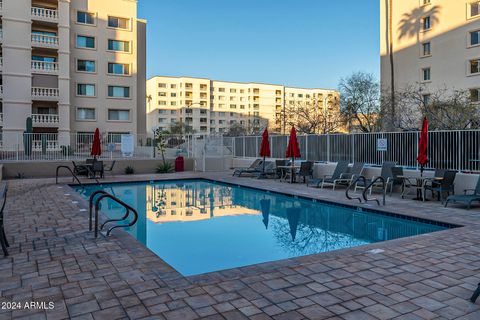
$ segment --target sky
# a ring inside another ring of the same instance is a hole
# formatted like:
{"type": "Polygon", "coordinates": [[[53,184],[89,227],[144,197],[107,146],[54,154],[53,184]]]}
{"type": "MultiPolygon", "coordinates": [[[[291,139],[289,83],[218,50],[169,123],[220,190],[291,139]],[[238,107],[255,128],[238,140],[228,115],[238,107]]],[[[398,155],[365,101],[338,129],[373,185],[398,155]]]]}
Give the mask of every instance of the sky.
{"type": "Polygon", "coordinates": [[[379,75],[379,0],[210,0],[138,0],[139,18],[147,19],[147,78],[157,75],[202,77],[218,80],[269,83],[311,88],[337,88],[339,80],[357,71],[362,71],[379,75]]]}

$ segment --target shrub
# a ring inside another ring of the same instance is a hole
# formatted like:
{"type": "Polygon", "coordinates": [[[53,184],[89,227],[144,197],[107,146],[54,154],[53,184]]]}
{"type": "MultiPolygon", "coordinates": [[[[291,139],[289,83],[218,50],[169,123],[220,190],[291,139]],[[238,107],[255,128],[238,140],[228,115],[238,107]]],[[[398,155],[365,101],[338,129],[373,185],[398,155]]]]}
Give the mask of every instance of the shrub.
{"type": "Polygon", "coordinates": [[[156,171],[158,173],[169,173],[174,171],[173,169],[173,165],[169,162],[163,162],[157,166],[156,171]]]}
{"type": "Polygon", "coordinates": [[[135,172],[133,167],[129,166],[128,165],[125,169],[125,174],[130,175],[134,174],[134,172],[135,172]]]}

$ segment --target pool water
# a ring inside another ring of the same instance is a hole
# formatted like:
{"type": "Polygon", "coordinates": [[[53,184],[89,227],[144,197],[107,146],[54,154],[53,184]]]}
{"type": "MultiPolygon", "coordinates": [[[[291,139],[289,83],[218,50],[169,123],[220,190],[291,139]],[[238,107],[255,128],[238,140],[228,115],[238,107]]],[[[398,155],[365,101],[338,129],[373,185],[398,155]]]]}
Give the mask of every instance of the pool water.
{"type": "MultiPolygon", "coordinates": [[[[86,199],[96,190],[102,189],[112,194],[137,209],[139,216],[138,224],[126,230],[184,276],[194,275],[254,264],[307,255],[444,230],[447,226],[409,220],[387,215],[362,211],[358,209],[333,205],[306,199],[299,199],[289,196],[202,180],[185,180],[181,181],[152,182],[113,184],[99,186],[88,186],[78,190],[86,199]]],[[[109,200],[104,200],[101,210],[110,218],[121,217],[125,210],[109,200]]]]}

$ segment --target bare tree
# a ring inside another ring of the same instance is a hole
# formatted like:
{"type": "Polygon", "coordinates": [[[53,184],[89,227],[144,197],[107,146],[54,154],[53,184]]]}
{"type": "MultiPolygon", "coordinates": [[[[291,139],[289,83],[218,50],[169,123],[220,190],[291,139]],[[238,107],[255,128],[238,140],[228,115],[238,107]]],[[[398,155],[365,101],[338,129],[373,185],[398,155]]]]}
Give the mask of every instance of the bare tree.
{"type": "Polygon", "coordinates": [[[343,116],[340,111],[339,102],[337,97],[331,96],[324,100],[312,99],[304,101],[297,101],[293,100],[287,101],[284,111],[285,126],[294,126],[300,134],[324,134],[344,131],[345,123],[343,116]]]}
{"type": "MultiPolygon", "coordinates": [[[[471,93],[467,90],[449,90],[446,88],[438,89],[427,94],[421,86],[410,86],[398,91],[397,89],[395,98],[398,108],[403,111],[397,115],[394,120],[395,127],[402,130],[418,130],[421,124],[421,120],[425,115],[429,120],[431,130],[459,130],[473,128],[477,128],[480,123],[480,119],[479,106],[471,101],[471,93]]],[[[381,103],[388,104],[392,102],[384,97],[381,103]]]]}
{"type": "Polygon", "coordinates": [[[380,86],[377,80],[373,74],[361,72],[356,72],[350,76],[340,80],[339,89],[341,97],[341,108],[342,112],[346,118],[350,129],[355,127],[362,132],[373,132],[379,130],[379,122],[381,113],[380,96],[380,86]]]}

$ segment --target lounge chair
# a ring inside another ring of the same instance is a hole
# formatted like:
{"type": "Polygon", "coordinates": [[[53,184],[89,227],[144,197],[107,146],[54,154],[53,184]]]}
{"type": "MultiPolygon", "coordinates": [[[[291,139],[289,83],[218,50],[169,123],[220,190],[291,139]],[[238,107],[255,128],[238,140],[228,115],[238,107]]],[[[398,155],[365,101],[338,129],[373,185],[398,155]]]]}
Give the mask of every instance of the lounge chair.
{"type": "Polygon", "coordinates": [[[78,164],[74,161],[72,161],[73,167],[73,171],[75,175],[80,176],[90,176],[91,172],[90,168],[87,166],[80,164],[78,164]]]}
{"type": "Polygon", "coordinates": [[[470,189],[464,190],[465,195],[454,195],[450,196],[446,199],[445,206],[446,207],[447,207],[449,202],[457,203],[458,202],[467,204],[467,209],[469,210],[470,209],[473,202],[480,202],[480,176],[477,181],[477,183],[475,189],[470,189]],[[467,194],[468,192],[472,192],[473,190],[473,194],[467,194]]]}
{"type": "Polygon", "coordinates": [[[233,174],[233,176],[237,175],[239,176],[243,173],[250,171],[252,171],[256,170],[263,164],[263,160],[261,159],[256,159],[249,167],[239,168],[235,168],[233,174]]]}
{"type": "Polygon", "coordinates": [[[302,162],[300,167],[298,171],[295,173],[295,177],[303,177],[304,184],[305,182],[306,184],[307,177],[312,178],[313,178],[313,168],[314,162],[312,161],[306,161],[302,162]]]}
{"type": "Polygon", "coordinates": [[[319,187],[321,184],[321,188],[323,188],[325,184],[336,184],[338,180],[339,180],[343,179],[343,175],[348,173],[347,171],[348,169],[349,161],[339,161],[337,164],[335,169],[332,175],[326,175],[321,178],[312,180],[311,182],[306,185],[308,186],[312,186],[319,187]]]}
{"type": "MultiPolygon", "coordinates": [[[[353,164],[353,165],[347,172],[342,174],[340,179],[335,180],[334,182],[329,185],[333,185],[333,189],[334,191],[336,187],[341,185],[346,186],[351,185],[349,184],[353,182],[353,180],[361,175],[365,166],[365,163],[361,162],[357,162],[353,164]]],[[[325,184],[329,184],[325,182],[325,184]]]]}
{"type": "Polygon", "coordinates": [[[103,173],[104,175],[106,172],[110,172],[108,173],[113,174],[113,170],[116,163],[115,159],[111,164],[109,168],[104,168],[103,173]]]}
{"type": "Polygon", "coordinates": [[[252,175],[258,178],[262,178],[275,177],[276,175],[276,167],[274,162],[270,161],[265,161],[264,165],[266,165],[263,168],[263,163],[259,170],[260,171],[251,172],[252,175]]]}
{"type": "MultiPolygon", "coordinates": [[[[390,185],[393,185],[394,178],[393,175],[392,170],[396,165],[396,163],[394,162],[387,161],[382,164],[381,173],[379,177],[383,178],[385,182],[385,188],[382,192],[386,193],[390,185]]],[[[365,181],[358,181],[355,186],[355,192],[359,189],[364,189],[369,185],[376,179],[379,178],[374,176],[370,179],[368,179],[365,181]]],[[[381,182],[380,181],[371,186],[370,191],[370,195],[372,192],[374,187],[379,187],[383,186],[381,182]]]]}
{"type": "Polygon", "coordinates": [[[431,185],[426,185],[425,188],[425,194],[427,190],[428,190],[432,192],[432,198],[435,192],[437,192],[438,196],[438,200],[442,202],[443,204],[443,198],[445,191],[449,197],[450,193],[454,194],[454,183],[456,176],[457,172],[452,170],[448,170],[444,172],[443,179],[437,182],[433,180],[432,181],[431,185]],[[433,182],[436,182],[435,185],[433,182]]]}
{"type": "Polygon", "coordinates": [[[5,208],[8,189],[7,183],[6,182],[2,182],[1,184],[0,182],[0,201],[2,201],[2,205],[0,209],[0,242],[4,255],[4,256],[8,256],[8,251],[7,249],[9,246],[4,229],[4,210],[5,208]]]}

